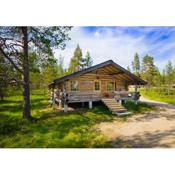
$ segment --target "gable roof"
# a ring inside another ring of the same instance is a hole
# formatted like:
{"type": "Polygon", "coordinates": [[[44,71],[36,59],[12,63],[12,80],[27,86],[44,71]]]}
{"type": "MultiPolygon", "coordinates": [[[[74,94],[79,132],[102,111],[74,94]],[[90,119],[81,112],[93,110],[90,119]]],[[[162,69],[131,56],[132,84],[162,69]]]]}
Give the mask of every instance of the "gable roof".
{"type": "Polygon", "coordinates": [[[70,74],[54,80],[50,85],[49,83],[49,87],[52,87],[50,86],[55,85],[70,79],[71,78],[77,77],[84,74],[94,71],[100,68],[104,68],[103,67],[111,65],[112,66],[118,70],[119,71],[120,71],[119,73],[128,75],[132,80],[133,84],[141,85],[145,85],[148,83],[146,82],[140,78],[130,72],[114,62],[115,61],[109,60],[107,61],[106,61],[102,63],[96,65],[89,68],[84,69],[80,71],[76,72],[70,74]]]}

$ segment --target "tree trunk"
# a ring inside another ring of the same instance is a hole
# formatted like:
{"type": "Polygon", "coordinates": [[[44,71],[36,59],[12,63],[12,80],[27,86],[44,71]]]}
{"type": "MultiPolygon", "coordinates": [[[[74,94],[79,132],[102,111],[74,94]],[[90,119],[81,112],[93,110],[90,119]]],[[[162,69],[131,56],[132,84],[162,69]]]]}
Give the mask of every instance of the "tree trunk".
{"type": "Polygon", "coordinates": [[[28,38],[27,27],[22,27],[21,30],[22,28],[23,39],[22,37],[23,41],[23,48],[24,46],[23,55],[24,53],[23,60],[23,84],[24,82],[23,87],[23,101],[24,99],[23,118],[29,120],[30,120],[31,116],[30,109],[30,93],[29,76],[29,66],[28,49],[28,38]]]}

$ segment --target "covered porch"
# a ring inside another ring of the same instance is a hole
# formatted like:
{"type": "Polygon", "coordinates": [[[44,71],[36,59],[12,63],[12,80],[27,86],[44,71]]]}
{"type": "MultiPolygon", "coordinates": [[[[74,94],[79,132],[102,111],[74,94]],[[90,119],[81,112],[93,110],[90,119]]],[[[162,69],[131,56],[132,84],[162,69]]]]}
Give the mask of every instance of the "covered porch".
{"type": "Polygon", "coordinates": [[[103,98],[115,98],[116,101],[127,100],[138,100],[140,93],[136,91],[135,92],[125,91],[113,91],[111,96],[111,92],[110,94],[106,93],[103,95],[98,95],[100,94],[96,92],[92,92],[89,91],[85,92],[71,92],[67,93],[66,97],[69,104],[70,103],[84,102],[93,101],[99,101],[103,98]]]}
{"type": "Polygon", "coordinates": [[[61,92],[58,97],[57,95],[57,100],[59,103],[59,108],[64,108],[64,110],[66,113],[68,109],[68,105],[72,103],[82,103],[82,107],[83,106],[85,105],[83,104],[88,102],[89,109],[91,109],[93,106],[93,102],[104,101],[104,99],[113,99],[117,102],[115,103],[123,104],[121,103],[126,101],[124,100],[131,100],[135,101],[136,104],[140,96],[140,94],[139,92],[121,91],[112,91],[112,97],[110,92],[110,94],[100,95],[96,92],[86,91],[88,92],[75,92],[63,93],[61,92]]]}

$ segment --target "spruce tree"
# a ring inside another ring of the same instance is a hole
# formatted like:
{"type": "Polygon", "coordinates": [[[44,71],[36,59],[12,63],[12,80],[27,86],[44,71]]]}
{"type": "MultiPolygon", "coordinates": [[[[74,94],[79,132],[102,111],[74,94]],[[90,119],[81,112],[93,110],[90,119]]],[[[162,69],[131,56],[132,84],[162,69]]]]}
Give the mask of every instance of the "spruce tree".
{"type": "Polygon", "coordinates": [[[132,63],[133,73],[138,76],[140,77],[140,61],[139,56],[136,52],[134,56],[134,61],[132,63]]]}
{"type": "Polygon", "coordinates": [[[154,79],[157,74],[158,74],[158,70],[154,64],[154,58],[150,56],[146,55],[143,59],[142,66],[142,70],[141,75],[144,80],[148,83],[148,86],[154,86],[155,84],[155,83],[154,79]]]}
{"type": "Polygon", "coordinates": [[[77,46],[74,52],[73,58],[72,56],[69,66],[68,71],[70,73],[71,73],[82,70],[84,67],[84,59],[82,57],[82,51],[78,43],[77,46]]]}
{"type": "Polygon", "coordinates": [[[58,61],[58,71],[59,77],[63,76],[65,72],[64,67],[64,57],[61,56],[63,55],[60,55],[58,61]]]}
{"type": "Polygon", "coordinates": [[[90,52],[87,52],[85,58],[85,62],[84,67],[87,68],[91,67],[93,63],[93,61],[90,55],[90,52]]]}

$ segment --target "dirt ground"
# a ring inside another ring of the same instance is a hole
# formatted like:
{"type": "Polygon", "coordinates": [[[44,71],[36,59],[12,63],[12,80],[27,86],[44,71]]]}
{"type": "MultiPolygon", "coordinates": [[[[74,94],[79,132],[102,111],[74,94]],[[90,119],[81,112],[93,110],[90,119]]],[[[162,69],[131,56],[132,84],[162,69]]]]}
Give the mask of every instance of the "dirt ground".
{"type": "Polygon", "coordinates": [[[148,103],[157,106],[158,108],[157,110],[142,114],[135,115],[130,118],[126,121],[124,122],[115,121],[111,123],[102,123],[97,126],[101,133],[107,137],[110,142],[111,140],[114,147],[123,148],[175,148],[175,105],[171,105],[164,103],[160,102],[156,102],[151,100],[146,99],[142,97],[140,101],[148,103]]]}

